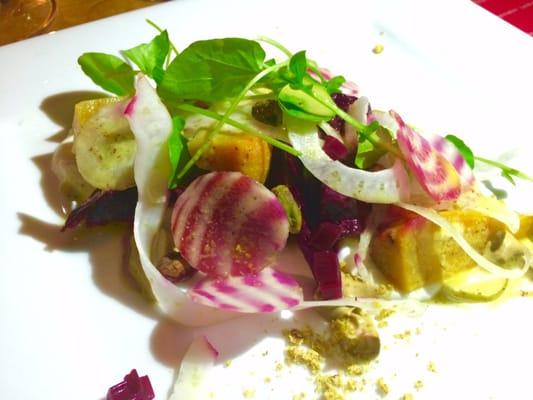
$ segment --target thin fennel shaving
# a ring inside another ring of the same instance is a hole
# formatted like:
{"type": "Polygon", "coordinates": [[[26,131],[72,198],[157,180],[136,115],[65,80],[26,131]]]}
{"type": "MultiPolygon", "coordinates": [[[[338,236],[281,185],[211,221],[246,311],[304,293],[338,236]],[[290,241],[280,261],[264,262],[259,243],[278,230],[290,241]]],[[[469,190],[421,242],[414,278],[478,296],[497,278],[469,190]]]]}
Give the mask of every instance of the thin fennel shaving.
{"type": "Polygon", "coordinates": [[[530,250],[523,244],[523,254],[524,262],[523,266],[512,269],[504,268],[492,262],[476,251],[465,239],[458,230],[453,227],[447,220],[438,214],[435,210],[405,203],[397,203],[396,205],[404,209],[415,213],[421,216],[437,225],[450,235],[463,250],[482,268],[498,276],[511,279],[517,279],[523,276],[531,267],[533,263],[533,256],[530,250]]]}

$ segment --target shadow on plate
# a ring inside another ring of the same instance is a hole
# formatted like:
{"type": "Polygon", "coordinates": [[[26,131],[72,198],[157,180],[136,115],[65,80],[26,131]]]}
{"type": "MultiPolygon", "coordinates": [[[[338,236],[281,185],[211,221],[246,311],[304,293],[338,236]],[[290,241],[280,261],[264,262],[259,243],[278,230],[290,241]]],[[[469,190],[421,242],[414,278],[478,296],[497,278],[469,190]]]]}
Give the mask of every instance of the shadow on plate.
{"type": "Polygon", "coordinates": [[[55,142],[61,142],[68,134],[71,128],[74,114],[74,106],[81,101],[105,97],[107,97],[106,93],[94,91],[73,91],[69,92],[65,92],[53,95],[46,98],[41,103],[40,108],[53,122],[61,126],[61,130],[47,139],[48,141],[55,142]]]}

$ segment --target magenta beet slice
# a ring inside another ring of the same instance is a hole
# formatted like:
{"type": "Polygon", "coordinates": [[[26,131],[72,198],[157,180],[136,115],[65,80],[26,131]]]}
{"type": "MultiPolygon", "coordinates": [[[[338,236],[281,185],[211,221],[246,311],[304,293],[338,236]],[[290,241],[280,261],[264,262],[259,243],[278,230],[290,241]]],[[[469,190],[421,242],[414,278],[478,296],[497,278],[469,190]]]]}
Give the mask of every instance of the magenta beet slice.
{"type": "Polygon", "coordinates": [[[225,310],[246,313],[261,313],[274,312],[295,307],[303,301],[303,294],[301,288],[294,278],[272,268],[265,268],[256,274],[244,276],[231,276],[225,279],[215,278],[206,278],[196,284],[189,292],[192,299],[200,304],[225,310]]]}
{"type": "Polygon", "coordinates": [[[212,277],[240,276],[256,273],[265,267],[274,263],[276,254],[285,247],[289,231],[288,219],[282,205],[273,193],[256,181],[238,172],[213,172],[202,176],[193,181],[179,197],[174,206],[171,226],[175,245],[183,257],[195,268],[212,277]]]}

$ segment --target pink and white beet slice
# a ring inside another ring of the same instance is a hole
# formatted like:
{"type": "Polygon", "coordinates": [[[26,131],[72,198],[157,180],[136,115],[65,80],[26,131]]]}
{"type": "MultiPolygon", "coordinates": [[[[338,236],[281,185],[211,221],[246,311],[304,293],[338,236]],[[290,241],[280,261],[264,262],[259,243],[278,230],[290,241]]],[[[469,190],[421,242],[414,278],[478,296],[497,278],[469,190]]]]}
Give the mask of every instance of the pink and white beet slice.
{"type": "Polygon", "coordinates": [[[278,253],[285,248],[289,230],[289,223],[283,207],[275,195],[258,182],[238,172],[213,172],[201,176],[191,183],[178,199],[173,210],[171,225],[175,246],[191,266],[212,277],[221,277],[247,275],[256,273],[266,266],[273,264],[278,253]]]}
{"type": "Polygon", "coordinates": [[[243,276],[234,276],[223,279],[206,278],[197,283],[189,292],[189,296],[197,303],[223,310],[245,313],[259,313],[274,312],[295,307],[302,303],[303,299],[302,289],[293,277],[272,268],[265,268],[256,274],[243,276]]]}

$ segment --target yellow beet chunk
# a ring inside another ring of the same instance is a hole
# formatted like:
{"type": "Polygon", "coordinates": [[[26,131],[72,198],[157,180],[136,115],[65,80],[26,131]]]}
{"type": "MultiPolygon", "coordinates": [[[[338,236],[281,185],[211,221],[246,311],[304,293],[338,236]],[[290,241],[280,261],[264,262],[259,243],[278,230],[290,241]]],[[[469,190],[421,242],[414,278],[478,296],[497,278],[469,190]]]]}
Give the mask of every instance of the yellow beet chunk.
{"type": "Polygon", "coordinates": [[[135,185],[133,173],[133,165],[136,147],[135,140],[128,123],[123,114],[124,102],[119,98],[106,98],[81,102],[76,105],[73,124],[74,140],[73,148],[78,169],[82,177],[90,184],[96,188],[104,190],[123,190],[135,185]]]}
{"type": "MultiPolygon", "coordinates": [[[[214,136],[207,150],[196,163],[198,167],[211,171],[234,171],[242,173],[261,183],[265,182],[269,171],[271,156],[271,150],[269,145],[263,140],[252,135],[237,133],[221,132],[214,136]]],[[[188,143],[188,150],[192,156],[204,144],[207,131],[199,131],[188,143]]]]}
{"type": "MultiPolygon", "coordinates": [[[[408,292],[433,283],[441,282],[461,272],[474,268],[476,264],[457,244],[447,233],[434,224],[417,215],[404,220],[379,232],[372,240],[370,252],[372,258],[377,266],[391,282],[395,287],[404,292],[408,292]]],[[[504,227],[489,218],[473,211],[447,211],[440,214],[450,222],[463,233],[465,238],[473,248],[482,253],[504,227]]]]}

